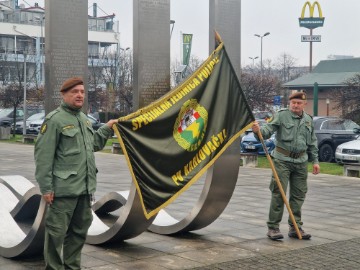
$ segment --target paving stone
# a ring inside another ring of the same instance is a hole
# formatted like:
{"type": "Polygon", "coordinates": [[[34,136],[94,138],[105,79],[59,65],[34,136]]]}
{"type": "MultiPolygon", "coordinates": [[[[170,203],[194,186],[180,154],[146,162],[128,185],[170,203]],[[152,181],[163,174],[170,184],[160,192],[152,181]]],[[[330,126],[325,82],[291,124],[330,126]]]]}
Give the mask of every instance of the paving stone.
{"type": "MultiPolygon", "coordinates": [[[[176,269],[263,269],[325,269],[360,269],[360,226],[358,222],[360,215],[358,208],[360,201],[360,180],[347,177],[309,174],[309,189],[303,210],[304,229],[313,235],[312,240],[306,241],[287,238],[287,210],[284,211],[284,217],[280,227],[285,237],[280,241],[270,241],[266,235],[266,222],[270,200],[269,182],[271,174],[269,169],[241,168],[233,196],[227,207],[217,220],[205,228],[192,232],[171,236],[161,235],[145,232],[134,238],[122,242],[97,246],[85,245],[82,254],[82,268],[93,270],[109,270],[140,269],[153,270],[176,269]]],[[[96,160],[99,171],[98,178],[97,199],[111,191],[128,190],[131,184],[131,178],[124,158],[120,155],[96,153],[96,160]]],[[[34,178],[35,168],[33,158],[33,146],[11,144],[0,142],[0,175],[11,175],[18,174],[18,164],[22,164],[21,175],[35,183],[34,178]]],[[[198,199],[203,187],[203,179],[199,181],[167,208],[177,218],[185,217],[198,199]]],[[[44,270],[44,262],[41,256],[8,260],[0,257],[0,270],[44,270]]]]}

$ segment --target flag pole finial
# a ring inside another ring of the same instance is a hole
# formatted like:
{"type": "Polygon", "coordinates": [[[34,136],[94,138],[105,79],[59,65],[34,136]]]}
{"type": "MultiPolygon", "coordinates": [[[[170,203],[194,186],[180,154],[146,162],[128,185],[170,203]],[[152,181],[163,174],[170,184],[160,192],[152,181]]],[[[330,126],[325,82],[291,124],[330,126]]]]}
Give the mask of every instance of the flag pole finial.
{"type": "Polygon", "coordinates": [[[214,29],[215,39],[216,47],[223,42],[221,37],[217,31],[215,30],[214,29]]]}

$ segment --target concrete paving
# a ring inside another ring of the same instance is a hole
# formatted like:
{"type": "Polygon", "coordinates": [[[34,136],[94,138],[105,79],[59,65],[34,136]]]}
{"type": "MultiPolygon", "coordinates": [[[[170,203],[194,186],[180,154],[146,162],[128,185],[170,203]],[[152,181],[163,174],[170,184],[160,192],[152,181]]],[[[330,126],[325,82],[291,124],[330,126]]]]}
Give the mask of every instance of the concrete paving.
{"type": "MultiPolygon", "coordinates": [[[[174,236],[164,236],[146,232],[136,237],[123,242],[98,246],[85,245],[82,255],[82,269],[238,269],[360,269],[360,222],[360,178],[325,175],[309,175],[309,190],[303,209],[304,229],[312,234],[311,240],[296,240],[287,237],[287,211],[280,227],[285,237],[280,241],[270,241],[266,235],[266,223],[270,197],[269,184],[271,172],[269,169],[248,168],[240,167],[238,181],[231,201],[221,216],[213,223],[204,229],[174,236]]],[[[123,156],[114,154],[96,153],[97,165],[99,169],[97,199],[111,191],[128,190],[131,182],[129,173],[123,156]]],[[[34,173],[33,146],[0,142],[0,175],[21,175],[34,182],[34,173]]],[[[201,191],[203,182],[202,178],[195,184],[166,209],[177,218],[185,216],[192,207],[201,191]]],[[[44,269],[42,256],[34,257],[11,260],[0,257],[0,270],[44,269]]]]}

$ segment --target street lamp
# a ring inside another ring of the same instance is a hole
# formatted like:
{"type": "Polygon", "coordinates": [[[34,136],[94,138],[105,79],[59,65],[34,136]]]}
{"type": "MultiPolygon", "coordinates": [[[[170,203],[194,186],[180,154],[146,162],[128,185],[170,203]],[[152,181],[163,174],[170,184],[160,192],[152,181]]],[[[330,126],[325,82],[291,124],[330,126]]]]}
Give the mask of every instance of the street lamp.
{"type": "Polygon", "coordinates": [[[170,25],[172,25],[171,31],[170,34],[170,40],[171,38],[174,27],[175,23],[175,20],[170,20],[170,25]]]}
{"type": "Polygon", "coordinates": [[[256,34],[254,34],[254,36],[259,37],[261,40],[261,59],[260,57],[261,65],[261,75],[263,74],[263,70],[262,57],[262,52],[263,44],[262,46],[263,42],[263,37],[270,35],[270,32],[266,32],[266,33],[262,35],[256,34]]]}
{"type": "Polygon", "coordinates": [[[253,64],[252,65],[254,69],[254,63],[255,59],[256,59],[260,58],[257,56],[255,57],[249,57],[249,59],[252,59],[253,64]]]}
{"type": "MultiPolygon", "coordinates": [[[[23,122],[23,135],[26,135],[26,128],[27,110],[27,101],[26,103],[27,95],[27,80],[26,63],[26,59],[27,55],[24,47],[24,54],[23,52],[24,62],[24,86],[23,99],[24,97],[23,105],[24,109],[23,122]]],[[[23,34],[31,38],[34,38],[32,37],[27,35],[17,30],[15,25],[14,24],[13,29],[14,31],[18,33],[23,34]]],[[[14,124],[14,129],[15,127],[15,122],[14,124]]]]}
{"type": "Polygon", "coordinates": [[[39,17],[40,16],[35,16],[34,19],[40,22],[41,31],[40,48],[41,65],[40,69],[42,70],[40,72],[41,76],[40,81],[43,82],[44,80],[44,66],[43,68],[44,63],[43,58],[44,54],[44,50],[43,29],[43,22],[45,18],[45,16],[39,17]]]}

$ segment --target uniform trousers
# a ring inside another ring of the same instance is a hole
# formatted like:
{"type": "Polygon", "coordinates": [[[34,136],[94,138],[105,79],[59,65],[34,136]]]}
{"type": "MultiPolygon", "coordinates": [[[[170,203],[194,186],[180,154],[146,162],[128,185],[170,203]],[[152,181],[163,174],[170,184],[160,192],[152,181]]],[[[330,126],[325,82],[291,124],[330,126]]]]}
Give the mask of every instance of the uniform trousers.
{"type": "Polygon", "coordinates": [[[53,202],[47,209],[45,224],[45,232],[44,257],[46,266],[45,269],[54,269],[58,270],[69,269],[81,269],[81,251],[84,245],[86,239],[88,228],[90,227],[92,220],[92,215],[90,199],[90,195],[81,195],[77,197],[55,197],[53,202]]]}
{"type": "MultiPolygon", "coordinates": [[[[289,205],[291,209],[297,224],[300,228],[303,223],[301,220],[301,209],[304,202],[307,191],[307,174],[308,176],[307,166],[308,162],[299,163],[295,163],[286,161],[282,161],[277,159],[273,159],[274,165],[285,193],[289,184],[289,205]]],[[[273,174],[270,185],[270,190],[272,193],[269,214],[269,218],[267,222],[268,228],[273,228],[271,229],[279,228],[279,225],[282,219],[284,208],[284,203],[281,194],[273,174]]],[[[292,226],[292,222],[289,215],[288,224],[292,226]]]]}

